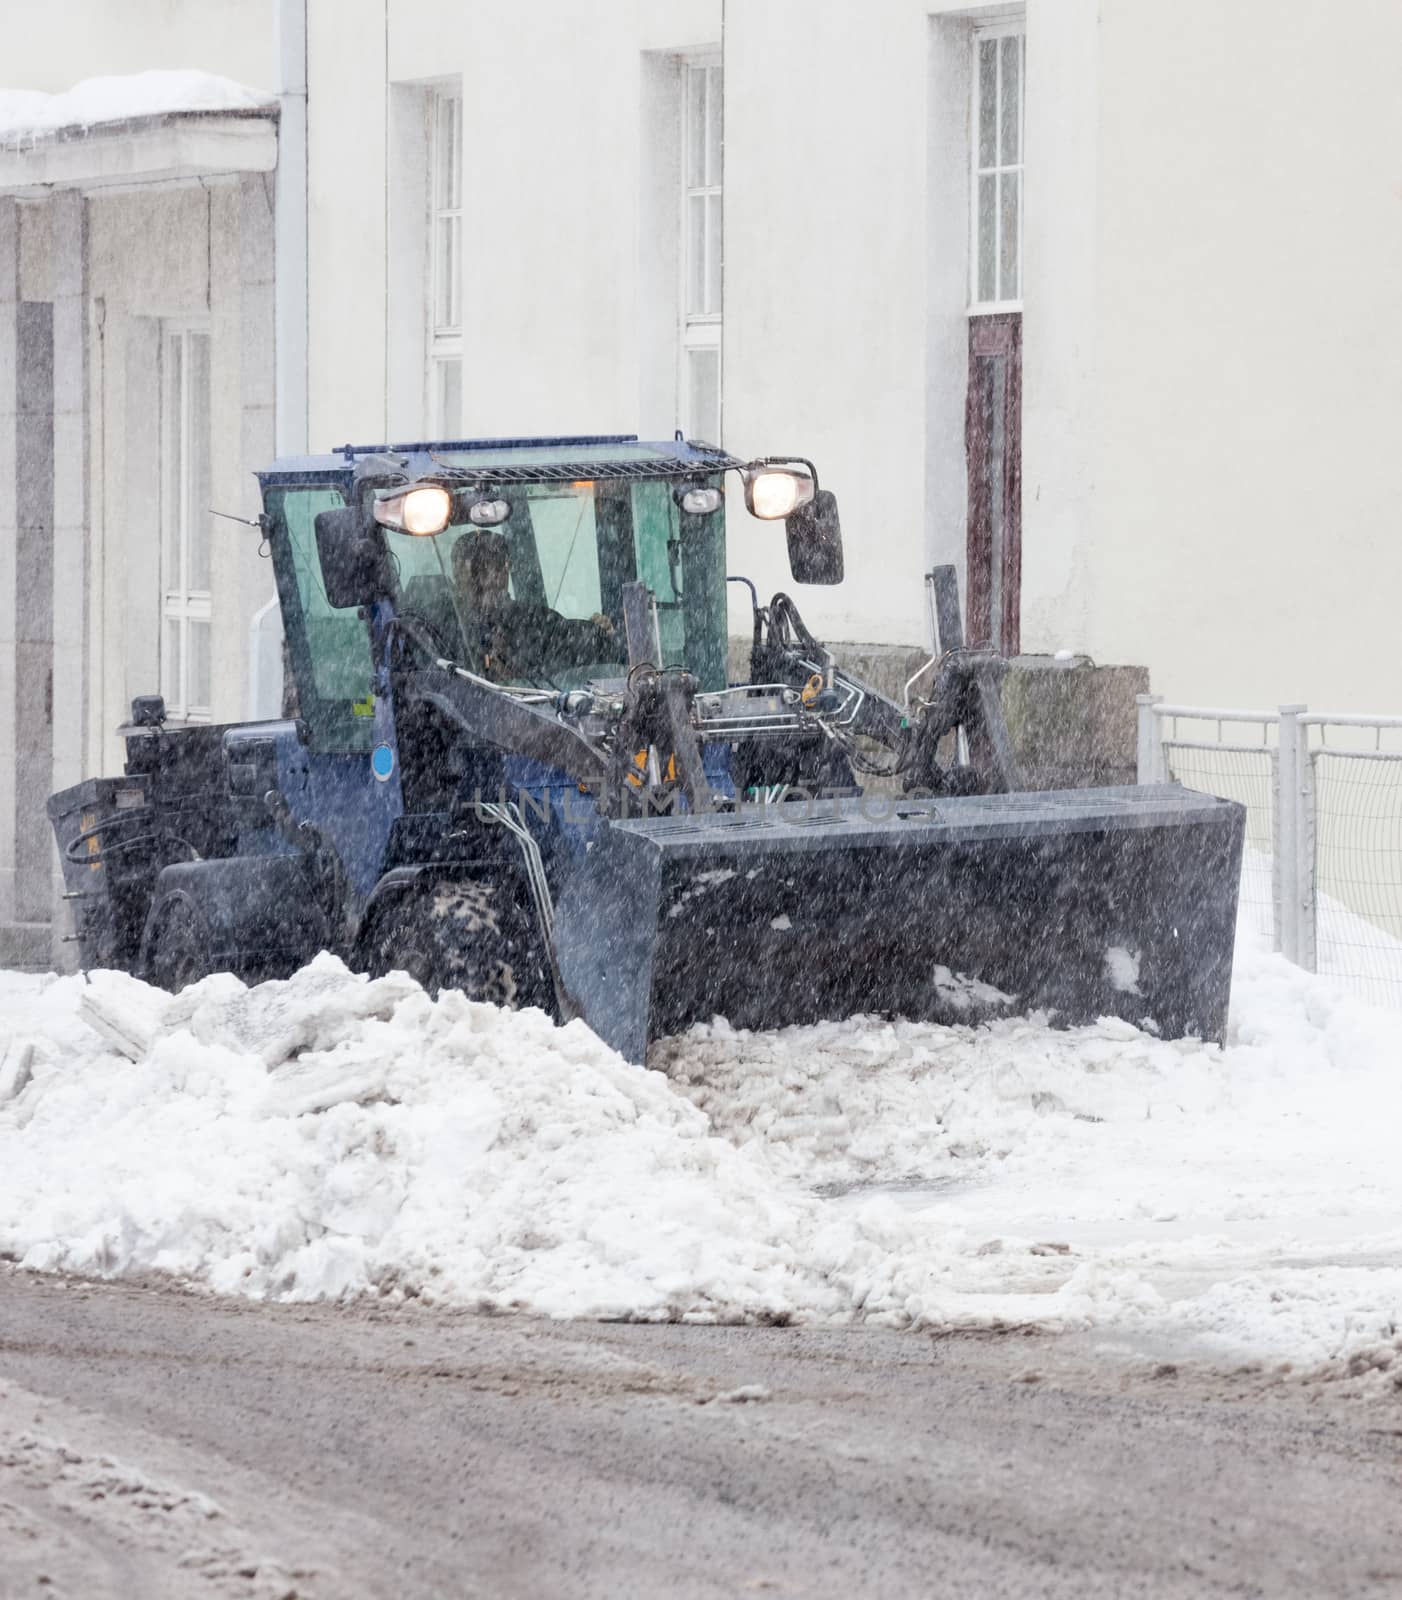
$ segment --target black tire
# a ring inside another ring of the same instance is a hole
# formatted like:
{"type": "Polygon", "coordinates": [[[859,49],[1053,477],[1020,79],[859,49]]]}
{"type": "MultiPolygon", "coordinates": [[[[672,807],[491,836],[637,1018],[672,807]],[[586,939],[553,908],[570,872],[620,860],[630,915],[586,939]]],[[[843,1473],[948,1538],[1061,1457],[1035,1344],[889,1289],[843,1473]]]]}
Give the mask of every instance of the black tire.
{"type": "Polygon", "coordinates": [[[458,989],[471,1000],[488,1002],[511,1009],[533,1006],[552,1009],[551,990],[534,922],[520,902],[513,883],[474,878],[424,879],[376,913],[361,946],[363,968],[376,977],[393,970],[405,970],[433,996],[446,989],[458,989]]]}
{"type": "Polygon", "coordinates": [[[152,935],[147,964],[147,981],[174,994],[207,976],[214,970],[207,923],[196,905],[183,894],[169,896],[154,907],[151,914],[152,935]]]}

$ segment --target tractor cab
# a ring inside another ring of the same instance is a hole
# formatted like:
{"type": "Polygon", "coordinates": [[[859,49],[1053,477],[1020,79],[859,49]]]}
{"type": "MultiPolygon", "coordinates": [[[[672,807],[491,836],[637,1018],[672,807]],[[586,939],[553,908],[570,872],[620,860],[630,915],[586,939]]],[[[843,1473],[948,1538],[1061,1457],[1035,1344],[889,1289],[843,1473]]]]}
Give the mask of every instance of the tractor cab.
{"type": "MultiPolygon", "coordinates": [[[[816,497],[824,503],[828,575],[806,572],[806,581],[837,581],[842,571],[835,510],[808,463],[744,463],[706,445],[609,437],[344,449],[336,456],[279,462],[260,476],[299,714],[316,748],[368,752],[374,742],[374,607],[395,618],[428,650],[502,686],[565,692],[624,677],[639,658],[687,670],[702,691],[726,687],[727,635],[724,472],[741,470],[751,508],[759,517],[797,522],[816,497]]],[[[790,526],[790,546],[811,569],[817,523],[810,515],[811,532],[790,526]]]]}

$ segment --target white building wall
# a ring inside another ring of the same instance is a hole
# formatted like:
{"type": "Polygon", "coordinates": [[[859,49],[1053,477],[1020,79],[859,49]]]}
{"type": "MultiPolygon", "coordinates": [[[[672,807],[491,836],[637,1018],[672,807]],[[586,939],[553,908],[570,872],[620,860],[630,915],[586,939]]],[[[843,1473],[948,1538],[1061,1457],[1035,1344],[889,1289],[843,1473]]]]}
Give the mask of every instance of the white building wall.
{"type": "Polygon", "coordinates": [[[84,78],[159,69],[196,69],[216,73],[255,88],[274,88],[274,0],[60,0],[6,0],[3,10],[4,46],[0,75],[4,87],[62,92],[84,78]]]}
{"type": "MultiPolygon", "coordinates": [[[[405,280],[397,224],[414,206],[380,201],[379,185],[423,182],[397,158],[395,87],[460,77],[464,90],[465,328],[464,433],[669,432],[675,424],[676,242],[680,219],[670,173],[676,146],[673,62],[677,56],[722,44],[718,0],[660,7],[555,0],[462,7],[439,0],[330,0],[309,5],[312,333],[311,439],[313,448],[415,432],[404,399],[402,328],[387,306],[405,280]]],[[[842,638],[922,638],[919,576],[927,563],[925,496],[925,260],[926,8],[915,0],[896,6],[880,28],[859,7],[814,10],[793,0],[732,7],[726,16],[724,440],[738,454],[794,449],[810,454],[842,501],[849,540],[849,581],[840,591],[808,590],[802,599],[817,625],[842,638]]],[[[771,588],[790,583],[781,532],[740,515],[733,518],[732,562],[771,588]]]]}
{"type": "MultiPolygon", "coordinates": [[[[839,496],[846,544],[847,580],[840,588],[801,590],[796,597],[810,625],[827,638],[918,643],[924,636],[920,582],[929,546],[925,516],[927,16],[919,4],[885,4],[878,26],[866,6],[809,6],[801,0],[754,0],[726,10],[726,92],[725,443],[741,455],[796,449],[816,461],[822,482],[839,496]]],[[[731,567],[752,573],[763,591],[791,587],[781,530],[731,512],[731,567]]]]}
{"type": "MultiPolygon", "coordinates": [[[[161,475],[159,348],[162,326],[176,320],[198,322],[211,334],[211,423],[214,509],[255,518],[260,504],[254,473],[272,454],[271,178],[250,175],[114,195],[96,194],[88,199],[89,287],[93,308],[89,358],[93,404],[91,439],[93,490],[92,584],[100,599],[93,610],[91,770],[116,770],[124,754],[115,732],[134,695],[159,692],[161,475]]],[[[211,522],[211,664],[213,721],[238,721],[246,707],[248,619],[273,589],[268,563],[258,558],[258,532],[219,518],[211,522]]]]}
{"type": "MultiPolygon", "coordinates": [[[[162,331],[174,321],[197,323],[210,336],[210,508],[254,517],[260,504],[252,471],[272,455],[272,173],[252,172],[92,191],[74,188],[3,201],[0,376],[10,406],[0,402],[0,443],[30,440],[29,459],[0,450],[0,530],[19,540],[16,560],[1,564],[0,730],[14,779],[0,791],[0,948],[16,959],[34,959],[47,922],[57,941],[67,930],[67,916],[55,916],[61,885],[43,810],[45,797],[94,773],[120,771],[125,752],[115,732],[134,694],[161,692],[162,604],[162,331]],[[52,370],[52,400],[30,392],[16,355],[28,338],[31,362],[52,370]]],[[[248,620],[273,587],[256,530],[211,518],[210,714],[215,721],[238,721],[246,712],[248,620]]],[[[72,952],[55,942],[52,959],[65,964],[72,952]]]]}
{"type": "MultiPolygon", "coordinates": [[[[312,0],[309,7],[313,448],[423,433],[424,140],[414,132],[413,89],[456,79],[464,86],[464,434],[670,430],[677,422],[677,56],[722,44],[717,0],[657,7],[556,0],[463,7],[439,0],[312,0]]],[[[812,457],[842,504],[849,574],[840,589],[804,589],[799,599],[812,624],[830,638],[917,645],[927,634],[920,576],[937,560],[963,565],[966,507],[963,416],[967,369],[969,51],[972,19],[1018,8],[891,0],[877,27],[868,8],[754,0],[725,12],[724,446],[741,455],[796,449],[812,457]]],[[[1028,199],[1025,562],[1029,648],[1077,644],[1088,606],[1080,583],[1092,477],[1097,31],[1095,0],[1031,0],[1028,199]]],[[[733,505],[731,568],[753,574],[764,592],[791,586],[781,530],[756,524],[733,505]]],[[[745,631],[744,596],[735,594],[734,629],[745,631]]]]}
{"type": "MultiPolygon", "coordinates": [[[[386,151],[385,0],[309,0],[307,9],[308,95],[309,448],[315,452],[349,442],[377,442],[385,428],[387,311],[386,302],[386,151]]],[[[444,53],[452,51],[451,29],[442,42],[444,53]]]]}
{"type": "MultiPolygon", "coordinates": [[[[1028,653],[1087,648],[1098,564],[1088,536],[1093,525],[1099,420],[1097,351],[1100,272],[1097,239],[1098,169],[1103,123],[1099,107],[1099,0],[1032,0],[1027,12],[1026,142],[1029,164],[1024,203],[1024,308],[1022,563],[1022,643],[1028,653]]],[[[1126,653],[1104,655],[1105,661],[1142,661],[1132,646],[1126,653]]]]}
{"type": "MultiPolygon", "coordinates": [[[[1101,660],[1147,660],[1158,686],[1190,697],[1391,703],[1384,658],[1399,545],[1390,536],[1390,453],[1402,383],[1397,321],[1353,307],[1362,288],[1396,279],[1402,244],[1394,171],[1402,104],[1389,82],[1402,16],[1388,0],[1365,0],[1346,17],[1255,1],[1167,8],[1117,0],[1028,0],[1023,527],[1023,648],[1088,650],[1101,660]],[[1346,626],[1306,643],[1301,595],[1346,626]]],[[[675,279],[675,233],[666,212],[670,59],[722,41],[719,0],[657,6],[557,0],[460,6],[453,0],[310,0],[312,447],[418,431],[423,419],[391,306],[402,229],[387,194],[423,180],[401,153],[388,91],[457,77],[465,88],[467,366],[463,431],[664,430],[676,381],[668,282],[675,279]]],[[[916,641],[924,634],[918,578],[932,560],[963,560],[968,27],[972,17],[1008,9],[918,0],[815,8],[792,0],[753,0],[726,8],[725,440],[736,452],[803,448],[843,501],[849,583],[799,596],[816,626],[835,637],[916,641]]],[[[789,582],[779,537],[736,516],[732,559],[770,587],[789,582]]],[[[227,53],[220,69],[271,82],[272,71],[227,53]]],[[[235,30],[270,53],[270,29],[235,30]]]]}
{"type": "Polygon", "coordinates": [[[464,6],[441,0],[371,0],[311,0],[308,9],[312,316],[311,447],[416,433],[425,425],[404,373],[406,343],[421,337],[421,314],[389,305],[415,278],[402,259],[418,247],[403,231],[423,219],[423,142],[405,137],[406,109],[392,92],[457,79],[464,88],[464,433],[633,432],[655,383],[654,364],[672,355],[659,345],[656,305],[643,303],[640,283],[656,281],[652,238],[677,220],[644,218],[645,158],[660,130],[647,124],[649,65],[661,55],[720,43],[719,0],[654,7],[544,0],[464,6]]]}
{"type": "Polygon", "coordinates": [[[1169,8],[1101,0],[1098,247],[1099,369],[1093,516],[1084,534],[1084,564],[1095,572],[1082,643],[1100,655],[1147,660],[1156,686],[1179,699],[1402,711],[1394,642],[1402,569],[1395,468],[1402,413],[1402,323],[1393,304],[1402,269],[1402,97],[1397,90],[1402,11],[1392,0],[1363,0],[1345,8],[1188,0],[1169,8]]]}
{"type": "MultiPolygon", "coordinates": [[[[207,317],[213,341],[214,499],[222,508],[248,515],[258,508],[249,469],[272,451],[271,173],[200,180],[192,174],[245,164],[262,136],[245,123],[227,133],[201,121],[192,128],[61,141],[5,155],[17,201],[0,201],[18,245],[15,261],[0,237],[0,396],[14,392],[13,329],[41,314],[51,315],[53,394],[40,422],[53,458],[42,485],[10,464],[0,499],[0,525],[30,502],[31,544],[41,529],[53,576],[26,557],[22,575],[0,559],[0,597],[0,754],[13,780],[0,786],[0,950],[16,961],[41,959],[50,925],[52,960],[65,965],[73,952],[58,942],[69,926],[45,880],[58,874],[42,806],[46,794],[96,772],[119,770],[124,753],[113,732],[133,693],[157,690],[159,621],[158,330],[163,317],[207,317]],[[159,153],[186,162],[184,185],[139,182],[159,153]],[[114,174],[136,180],[120,191],[102,186],[114,174]]],[[[276,87],[275,0],[64,0],[12,0],[4,9],[3,87],[61,92],[83,78],[169,68],[204,70],[261,88],[276,87]]],[[[213,568],[212,707],[215,718],[236,719],[244,712],[246,619],[272,588],[252,529],[216,539],[213,568]]],[[[11,417],[0,414],[0,445],[15,432],[11,417]]]]}

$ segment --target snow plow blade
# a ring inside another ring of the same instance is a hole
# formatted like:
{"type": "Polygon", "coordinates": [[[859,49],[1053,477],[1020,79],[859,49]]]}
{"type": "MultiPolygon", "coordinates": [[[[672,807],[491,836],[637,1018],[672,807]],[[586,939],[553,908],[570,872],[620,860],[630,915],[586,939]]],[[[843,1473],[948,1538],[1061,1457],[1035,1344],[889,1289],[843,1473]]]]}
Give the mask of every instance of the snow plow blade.
{"type": "Polygon", "coordinates": [[[555,910],[555,944],[563,992],[574,1011],[626,1058],[641,1063],[650,1040],[720,1016],[737,1028],[766,1029],[868,1013],[952,1022],[1044,1010],[1066,1025],[1114,1015],[1171,1037],[1223,1040],[1226,1028],[1245,814],[1241,805],[1169,785],[918,800],[879,797],[758,807],[735,813],[639,819],[604,824],[555,910]]]}

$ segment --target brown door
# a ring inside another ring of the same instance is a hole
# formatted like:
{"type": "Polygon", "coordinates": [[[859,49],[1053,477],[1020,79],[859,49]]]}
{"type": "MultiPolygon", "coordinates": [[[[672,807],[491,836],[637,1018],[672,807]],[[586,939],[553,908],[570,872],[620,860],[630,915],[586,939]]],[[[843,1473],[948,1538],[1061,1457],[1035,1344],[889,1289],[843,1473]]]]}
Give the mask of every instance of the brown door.
{"type": "Polygon", "coordinates": [[[1010,313],[971,317],[969,324],[969,377],[966,410],[966,451],[968,471],[968,636],[971,644],[990,644],[1004,655],[1016,655],[1020,649],[1021,483],[1021,314],[1010,313]]]}

